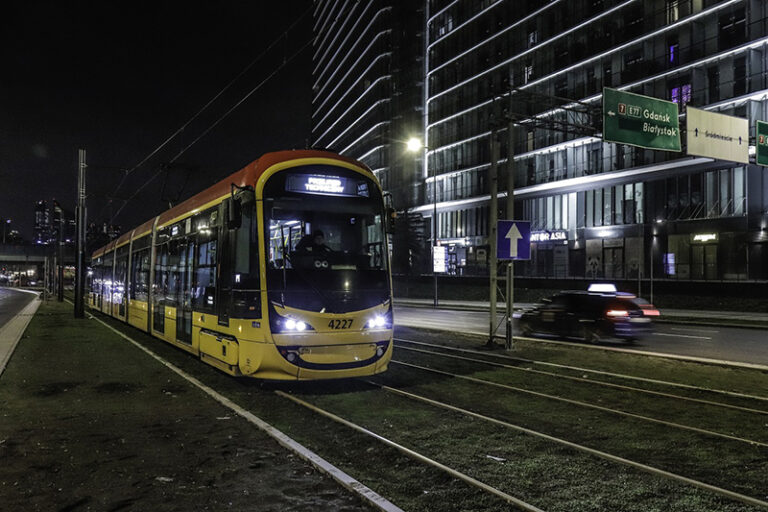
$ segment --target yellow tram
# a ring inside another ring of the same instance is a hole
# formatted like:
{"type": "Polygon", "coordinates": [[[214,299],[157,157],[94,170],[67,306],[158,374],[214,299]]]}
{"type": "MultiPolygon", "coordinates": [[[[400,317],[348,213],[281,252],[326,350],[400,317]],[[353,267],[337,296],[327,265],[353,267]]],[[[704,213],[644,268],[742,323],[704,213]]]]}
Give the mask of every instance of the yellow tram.
{"type": "Polygon", "coordinates": [[[280,380],[330,379],[371,375],[386,371],[393,349],[392,289],[387,238],[391,218],[378,181],[364,164],[326,151],[300,150],[268,153],[236,173],[125,234],[93,253],[88,305],[191,353],[209,364],[231,375],[280,380]]]}

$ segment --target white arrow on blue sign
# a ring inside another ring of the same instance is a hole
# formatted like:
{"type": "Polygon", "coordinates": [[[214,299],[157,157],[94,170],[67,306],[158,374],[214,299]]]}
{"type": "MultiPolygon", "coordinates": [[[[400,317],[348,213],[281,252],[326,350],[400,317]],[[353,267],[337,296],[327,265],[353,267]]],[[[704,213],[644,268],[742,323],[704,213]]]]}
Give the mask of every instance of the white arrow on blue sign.
{"type": "Polygon", "coordinates": [[[530,221],[508,220],[499,220],[497,224],[497,258],[504,260],[530,260],[530,221]]]}

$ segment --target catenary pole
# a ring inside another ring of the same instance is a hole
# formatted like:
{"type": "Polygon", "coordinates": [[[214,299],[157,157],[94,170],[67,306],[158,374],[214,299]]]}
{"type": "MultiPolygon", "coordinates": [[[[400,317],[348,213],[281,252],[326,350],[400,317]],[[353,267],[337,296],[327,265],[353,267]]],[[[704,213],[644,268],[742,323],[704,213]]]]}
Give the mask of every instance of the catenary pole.
{"type": "Polygon", "coordinates": [[[86,215],[85,198],[86,200],[86,150],[79,148],[78,179],[78,191],[76,213],[77,219],[76,223],[77,237],[76,269],[75,284],[74,318],[84,318],[84,294],[85,272],[85,237],[86,215]]]}
{"type": "Polygon", "coordinates": [[[498,177],[497,164],[499,151],[497,140],[497,132],[495,126],[490,133],[490,206],[489,233],[490,249],[489,259],[490,289],[490,308],[489,331],[488,345],[493,345],[496,327],[496,323],[497,313],[496,308],[497,304],[497,275],[498,271],[497,266],[498,262],[497,257],[497,232],[498,210],[498,177]]]}
{"type": "Polygon", "coordinates": [[[57,296],[57,302],[63,302],[64,298],[64,285],[63,272],[65,264],[64,257],[64,251],[65,245],[63,229],[64,223],[62,208],[57,203],[54,208],[58,214],[59,220],[57,228],[58,236],[57,235],[58,243],[58,262],[57,273],[58,277],[57,296]]]}
{"type": "MultiPolygon", "coordinates": [[[[507,129],[507,184],[506,217],[509,220],[514,220],[515,216],[514,203],[514,148],[515,137],[514,124],[510,119],[507,129]]],[[[513,343],[513,322],[514,300],[514,261],[510,260],[507,264],[506,269],[507,273],[506,280],[506,315],[505,348],[511,350],[513,343]]],[[[510,107],[511,105],[511,91],[510,93],[510,107]]]]}

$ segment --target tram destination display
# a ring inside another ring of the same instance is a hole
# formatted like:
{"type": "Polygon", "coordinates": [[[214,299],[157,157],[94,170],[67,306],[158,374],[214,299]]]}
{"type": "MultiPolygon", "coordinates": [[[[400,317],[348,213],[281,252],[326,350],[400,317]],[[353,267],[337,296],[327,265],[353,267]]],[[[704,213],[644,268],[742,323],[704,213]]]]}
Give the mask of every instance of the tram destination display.
{"type": "Polygon", "coordinates": [[[367,183],[340,176],[313,174],[290,174],[286,180],[286,191],[309,194],[328,195],[346,197],[369,197],[369,192],[367,183]]]}

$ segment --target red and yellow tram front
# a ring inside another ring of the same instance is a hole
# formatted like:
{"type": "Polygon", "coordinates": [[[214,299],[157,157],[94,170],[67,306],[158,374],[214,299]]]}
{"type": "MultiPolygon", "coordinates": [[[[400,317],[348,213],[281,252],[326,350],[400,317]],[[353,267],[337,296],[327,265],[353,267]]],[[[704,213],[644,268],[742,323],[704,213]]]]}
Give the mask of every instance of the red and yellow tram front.
{"type": "Polygon", "coordinates": [[[386,370],[392,351],[392,309],[385,207],[380,188],[371,173],[346,162],[317,159],[308,160],[267,173],[258,190],[262,203],[260,215],[264,243],[261,252],[266,283],[265,304],[271,338],[281,370],[300,379],[338,378],[371,375],[386,370]]]}

